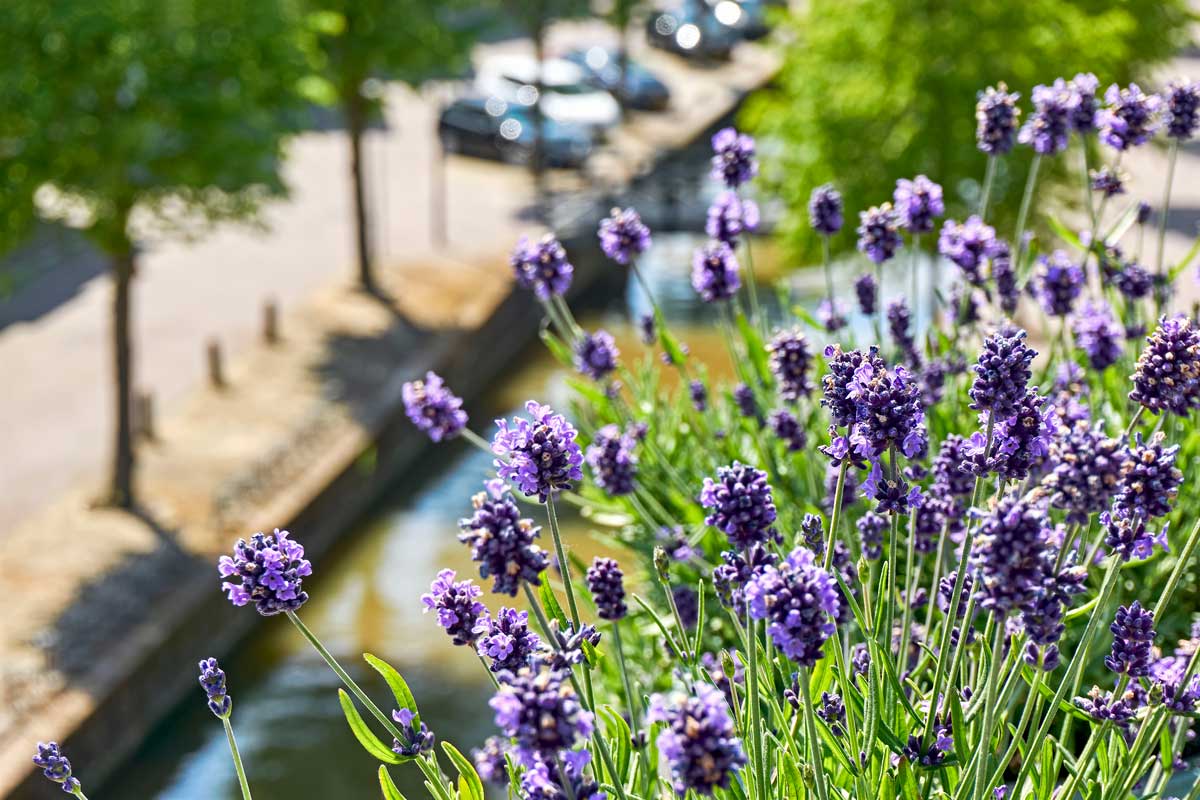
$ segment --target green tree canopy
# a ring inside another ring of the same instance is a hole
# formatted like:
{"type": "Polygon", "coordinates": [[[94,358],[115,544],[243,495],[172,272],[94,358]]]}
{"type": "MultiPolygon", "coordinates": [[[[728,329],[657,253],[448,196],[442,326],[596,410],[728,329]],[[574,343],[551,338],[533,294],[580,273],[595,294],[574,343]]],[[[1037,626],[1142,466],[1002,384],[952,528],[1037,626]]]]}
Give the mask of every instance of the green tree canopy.
{"type": "MultiPolygon", "coordinates": [[[[845,196],[848,229],[835,238],[835,247],[851,248],[858,211],[890,199],[897,178],[924,173],[945,186],[948,214],[961,215],[976,198],[985,168],[985,156],[975,149],[973,111],[977,92],[1001,80],[1020,93],[1026,115],[1031,87],[1082,72],[1094,72],[1104,86],[1145,76],[1148,67],[1172,57],[1187,37],[1188,5],[1184,0],[981,0],[974,2],[943,2],[939,0],[810,0],[784,21],[785,61],[776,86],[752,99],[743,113],[743,123],[764,137],[764,178],[788,209],[780,232],[794,254],[811,259],[816,253],[816,242],[808,226],[806,204],[812,187],[832,180],[845,196]]],[[[992,203],[1001,216],[1010,216],[1020,194],[1031,152],[1020,146],[1001,163],[992,203]]],[[[1054,180],[1055,165],[1043,164],[1043,174],[1054,180]]]]}

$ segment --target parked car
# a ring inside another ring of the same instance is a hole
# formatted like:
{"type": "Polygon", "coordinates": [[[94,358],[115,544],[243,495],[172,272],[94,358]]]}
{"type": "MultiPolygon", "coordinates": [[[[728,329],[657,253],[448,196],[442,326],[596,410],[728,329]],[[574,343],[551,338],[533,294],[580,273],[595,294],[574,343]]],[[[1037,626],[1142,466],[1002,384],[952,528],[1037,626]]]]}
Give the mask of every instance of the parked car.
{"type": "MultiPolygon", "coordinates": [[[[598,135],[620,121],[620,108],[611,93],[587,84],[583,70],[579,66],[563,59],[551,58],[543,62],[541,72],[542,96],[540,106],[545,117],[560,123],[586,126],[598,135]]],[[[476,77],[476,87],[481,93],[499,98],[511,104],[530,107],[537,101],[538,92],[536,87],[539,68],[538,61],[531,57],[513,54],[493,56],[480,65],[476,77]]]]}
{"type": "MultiPolygon", "coordinates": [[[[515,106],[499,98],[472,97],[456,100],[445,107],[440,115],[438,129],[442,147],[449,152],[525,165],[532,159],[537,135],[530,111],[526,107],[515,106]]],[[[544,119],[542,124],[544,139],[544,157],[549,167],[574,168],[581,167],[595,147],[592,137],[585,127],[544,119]]]]}
{"type": "Polygon", "coordinates": [[[669,105],[670,91],[649,69],[631,59],[627,59],[623,87],[621,77],[620,56],[617,51],[596,45],[586,49],[573,50],[565,55],[564,59],[580,67],[588,84],[611,93],[630,108],[641,110],[663,110],[669,105]]]}
{"type": "Polygon", "coordinates": [[[734,29],[742,39],[755,40],[765,37],[770,31],[767,21],[766,3],[762,0],[705,0],[717,20],[723,24],[734,29]]]}
{"type": "Polygon", "coordinates": [[[679,5],[651,12],[647,20],[647,39],[652,46],[687,57],[712,60],[727,60],[731,57],[733,48],[742,37],[734,27],[720,21],[712,8],[702,0],[683,0],[679,5]]]}

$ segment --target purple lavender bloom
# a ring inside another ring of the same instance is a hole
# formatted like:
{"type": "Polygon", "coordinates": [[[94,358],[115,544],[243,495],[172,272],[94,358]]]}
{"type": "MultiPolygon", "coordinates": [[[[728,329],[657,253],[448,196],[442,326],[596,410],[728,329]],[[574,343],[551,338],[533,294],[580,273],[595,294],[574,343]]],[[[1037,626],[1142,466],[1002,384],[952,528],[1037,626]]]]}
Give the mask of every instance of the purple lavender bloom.
{"type": "Polygon", "coordinates": [[[846,709],[842,698],[837,693],[822,692],[821,701],[815,712],[817,717],[828,725],[832,734],[836,737],[844,736],[844,729],[846,709]]]}
{"type": "Polygon", "coordinates": [[[986,260],[996,257],[1002,253],[1007,254],[1007,248],[1001,249],[993,227],[986,224],[978,215],[972,215],[963,223],[950,219],[945,220],[939,235],[938,248],[940,254],[958,266],[966,280],[974,286],[981,286],[984,281],[983,266],[986,260]]]}
{"type": "Polygon", "coordinates": [[[980,576],[980,607],[991,611],[1000,618],[1033,600],[1042,584],[1049,568],[1048,555],[1052,552],[1048,546],[1049,526],[1044,509],[1024,499],[1011,495],[1001,499],[995,509],[984,516],[980,525],[971,559],[980,576]]]}
{"type": "Polygon", "coordinates": [[[640,338],[643,344],[648,345],[653,345],[657,340],[656,321],[653,313],[646,313],[641,316],[639,323],[640,338]]]}
{"type": "Polygon", "coordinates": [[[863,364],[854,374],[850,389],[856,404],[855,422],[849,439],[857,454],[878,464],[878,459],[894,448],[909,458],[914,457],[928,445],[924,423],[924,409],[919,385],[902,365],[889,370],[880,362],[863,364]]]}
{"type": "Polygon", "coordinates": [[[868,374],[887,369],[882,359],[878,357],[878,349],[873,345],[867,353],[857,350],[843,352],[839,344],[827,345],[823,352],[829,371],[822,379],[823,396],[820,404],[829,409],[834,427],[844,427],[852,425],[857,420],[859,391],[857,383],[859,371],[868,374]]]}
{"type": "Polygon", "coordinates": [[[869,317],[875,313],[877,305],[878,286],[875,277],[870,273],[862,273],[855,281],[854,287],[861,312],[869,317]]]}
{"type": "MultiPolygon", "coordinates": [[[[953,570],[943,577],[939,582],[936,602],[937,606],[942,613],[948,615],[954,594],[954,588],[957,581],[958,574],[957,570],[953,570]]],[[[955,620],[961,620],[965,615],[970,595],[973,589],[974,583],[973,575],[969,572],[965,575],[962,588],[959,594],[959,602],[955,612],[955,620]]]]}
{"type": "Polygon", "coordinates": [[[1123,731],[1127,729],[1136,712],[1137,704],[1132,690],[1127,690],[1121,697],[1115,697],[1113,692],[1104,692],[1094,685],[1087,697],[1074,697],[1074,705],[1097,722],[1111,722],[1123,731]]]}
{"type": "Polygon", "coordinates": [[[959,465],[964,459],[964,450],[968,445],[967,440],[957,434],[949,434],[942,442],[938,452],[933,461],[932,468],[935,486],[951,497],[959,499],[969,498],[973,492],[975,480],[959,469],[959,465]]]}
{"type": "Polygon", "coordinates": [[[589,751],[583,749],[576,751],[570,751],[563,754],[563,768],[560,772],[557,766],[538,760],[524,770],[520,779],[520,797],[524,800],[598,800],[606,800],[608,796],[606,792],[602,791],[597,783],[584,775],[583,768],[590,760],[591,755],[589,751]],[[569,789],[564,787],[564,782],[568,785],[569,789]]]}
{"type": "Polygon", "coordinates": [[[914,358],[916,351],[915,341],[910,330],[911,322],[911,316],[907,302],[904,297],[899,297],[888,304],[886,314],[890,334],[900,350],[909,362],[918,361],[920,358],[914,358]]]}
{"type": "Polygon", "coordinates": [[[698,412],[703,413],[707,410],[708,391],[702,380],[695,379],[689,382],[689,393],[693,406],[698,412]]]}
{"type": "Polygon", "coordinates": [[[741,550],[776,539],[778,535],[773,527],[777,515],[771,488],[767,481],[767,473],[736,461],[732,465],[718,468],[716,479],[706,478],[699,498],[703,507],[712,510],[704,522],[726,533],[732,545],[741,550]]]}
{"type": "Polygon", "coordinates": [[[1066,149],[1069,139],[1071,115],[1071,93],[1066,82],[1059,77],[1051,86],[1039,85],[1034,87],[1031,97],[1035,109],[1019,132],[1018,141],[1031,146],[1036,154],[1043,155],[1054,155],[1066,149]]]}
{"type": "Polygon", "coordinates": [[[1023,480],[1028,477],[1032,467],[1048,456],[1056,425],[1053,408],[1048,406],[1046,399],[1037,393],[1036,389],[1029,389],[1021,400],[1015,413],[996,425],[992,448],[988,460],[988,468],[1007,480],[1023,480]]]}
{"type": "Polygon", "coordinates": [[[57,742],[48,743],[37,743],[38,752],[33,758],[33,763],[41,770],[45,778],[59,785],[64,793],[75,794],[81,792],[81,785],[78,779],[73,777],[71,763],[62,753],[57,742]]]}
{"type": "Polygon", "coordinates": [[[784,400],[793,402],[808,394],[813,387],[808,377],[811,368],[812,356],[806,337],[798,328],[778,332],[766,346],[770,370],[779,383],[779,394],[784,400]]]}
{"type": "Polygon", "coordinates": [[[508,742],[500,736],[490,736],[485,741],[482,747],[473,749],[471,754],[473,763],[480,778],[487,784],[500,788],[506,787],[509,783],[506,754],[508,747],[508,742]]]}
{"type": "Polygon", "coordinates": [[[455,645],[473,645],[477,637],[476,626],[486,612],[486,607],[478,600],[483,591],[469,580],[454,582],[455,570],[445,569],[438,573],[430,588],[430,592],[423,594],[420,599],[425,607],[424,611],[436,610],[438,619],[438,624],[445,629],[455,645]]]}
{"type": "Polygon", "coordinates": [[[1037,276],[1037,293],[1039,301],[1046,313],[1052,316],[1065,316],[1071,312],[1075,302],[1082,290],[1085,279],[1084,273],[1078,264],[1074,263],[1063,250],[1055,250],[1051,255],[1038,257],[1039,265],[1037,276]]]}
{"type": "Polygon", "coordinates": [[[640,254],[646,251],[651,245],[650,230],[642,221],[636,210],[632,208],[621,209],[613,208],[609,216],[601,221],[598,230],[598,236],[602,250],[606,256],[621,265],[629,264],[640,254]]]}
{"type": "Polygon", "coordinates": [[[903,758],[914,764],[929,768],[939,767],[944,762],[946,755],[952,751],[954,746],[952,722],[948,711],[940,717],[935,717],[935,721],[932,736],[933,740],[927,748],[923,746],[922,737],[910,733],[906,744],[902,749],[903,758]]]}
{"type": "Polygon", "coordinates": [[[899,215],[888,202],[860,212],[860,224],[856,231],[858,235],[857,248],[875,263],[882,263],[891,259],[904,243],[899,231],[901,222],[899,215]]]}
{"type": "Polygon", "coordinates": [[[576,439],[577,433],[574,427],[562,416],[553,412],[551,408],[531,400],[525,404],[531,419],[515,417],[510,425],[508,420],[496,419],[497,431],[492,442],[492,450],[498,457],[494,462],[500,478],[513,484],[528,497],[536,497],[544,504],[558,492],[571,489],[574,481],[581,481],[583,456],[576,439]]]}
{"type": "Polygon", "coordinates": [[[630,434],[621,432],[614,423],[603,427],[598,431],[593,442],[586,451],[586,460],[595,478],[596,485],[610,495],[616,497],[630,494],[634,491],[638,460],[634,452],[635,440],[630,434]]]}
{"type": "Polygon", "coordinates": [[[495,617],[484,611],[474,626],[475,646],[479,656],[490,660],[489,666],[492,672],[516,671],[530,664],[542,645],[540,637],[528,628],[528,612],[501,606],[495,617]]]}
{"type": "Polygon", "coordinates": [[[1055,465],[1042,484],[1050,493],[1051,506],[1067,510],[1066,522],[1074,524],[1086,524],[1092,514],[1104,511],[1121,488],[1121,474],[1128,456],[1120,441],[1105,435],[1103,423],[1090,424],[1085,421],[1077,421],[1056,437],[1051,447],[1051,461],[1055,465]]]}
{"type": "Polygon", "coordinates": [[[1147,343],[1140,354],[1132,379],[1135,386],[1128,396],[1154,414],[1164,410],[1186,418],[1200,403],[1200,332],[1188,317],[1180,315],[1172,318],[1161,317],[1157,328],[1147,339],[1147,343]]]}
{"type": "Polygon", "coordinates": [[[1120,490],[1114,499],[1113,512],[1151,519],[1165,516],[1170,513],[1172,504],[1183,481],[1183,474],[1175,464],[1180,449],[1180,445],[1164,446],[1165,436],[1161,431],[1154,434],[1148,442],[1144,441],[1140,433],[1136,435],[1135,445],[1129,448],[1128,457],[1122,464],[1120,490]]]}
{"type": "Polygon", "coordinates": [[[824,555],[825,543],[825,536],[822,518],[816,514],[806,513],[802,519],[801,528],[801,535],[805,546],[818,557],[824,555]]]}
{"type": "Polygon", "coordinates": [[[1152,647],[1155,634],[1153,612],[1143,608],[1136,599],[1131,605],[1119,607],[1110,629],[1114,637],[1111,652],[1105,659],[1105,665],[1114,672],[1136,678],[1148,675],[1152,656],[1152,647]]]}
{"type": "MultiPolygon", "coordinates": [[[[1122,265],[1117,269],[1106,269],[1106,274],[1122,295],[1131,300],[1137,300],[1149,296],[1154,287],[1155,277],[1146,269],[1135,262],[1129,262],[1122,265]]],[[[1111,263],[1106,260],[1105,265],[1111,267],[1111,263]]]]}
{"type": "Polygon", "coordinates": [[[760,221],[759,209],[754,201],[741,198],[734,190],[725,190],[718,195],[707,211],[705,231],[711,239],[726,243],[735,248],[739,239],[742,234],[756,230],[760,221]]]}
{"type": "Polygon", "coordinates": [[[1144,201],[1139,201],[1138,203],[1136,215],[1136,221],[1138,225],[1145,225],[1150,219],[1152,211],[1150,204],[1144,201]]]}
{"type": "Polygon", "coordinates": [[[744,589],[751,618],[767,620],[767,632],[776,646],[797,665],[811,668],[822,656],[823,643],[834,631],[834,620],[838,615],[840,603],[834,578],[815,563],[813,551],[801,547],[793,550],[779,566],[767,566],[752,577],[744,589]]]}
{"type": "Polygon", "coordinates": [[[807,435],[803,426],[793,413],[785,409],[779,409],[771,412],[768,418],[768,423],[776,436],[786,444],[788,451],[797,452],[804,450],[807,445],[807,435]]]}
{"type": "Polygon", "coordinates": [[[571,667],[584,663],[587,658],[585,644],[595,648],[600,642],[601,634],[592,624],[583,623],[577,628],[569,622],[560,627],[558,620],[552,620],[550,624],[551,628],[552,645],[550,649],[550,655],[544,660],[552,669],[569,671],[571,667]]]}
{"type": "Polygon", "coordinates": [[[1137,84],[1132,83],[1124,90],[1114,83],[1105,92],[1105,105],[1097,114],[1096,121],[1101,141],[1119,151],[1142,145],[1151,138],[1160,125],[1159,114],[1162,107],[1162,99],[1156,95],[1146,95],[1137,84]]]}
{"type": "Polygon", "coordinates": [[[846,317],[847,309],[844,303],[837,299],[823,298],[818,305],[816,315],[826,332],[834,333],[846,326],[847,322],[846,317]]]}
{"type": "Polygon", "coordinates": [[[1004,419],[1015,413],[1031,377],[1030,364],[1037,353],[1025,344],[1026,332],[1013,326],[1003,326],[985,339],[977,364],[973,367],[976,377],[969,392],[972,399],[971,410],[991,412],[996,420],[1004,419]]]}
{"type": "Polygon", "coordinates": [[[1118,171],[1106,166],[1090,172],[1091,186],[1092,190],[1101,193],[1104,197],[1108,198],[1125,193],[1125,189],[1122,174],[1118,171]]]}
{"type": "Polygon", "coordinates": [[[910,233],[917,234],[931,232],[934,228],[934,220],[945,213],[942,187],[922,174],[911,180],[905,179],[897,180],[893,198],[902,228],[910,233]]]}
{"type": "Polygon", "coordinates": [[[1096,115],[1099,105],[1096,95],[1099,86],[1099,82],[1095,75],[1090,73],[1080,73],[1068,82],[1069,95],[1068,100],[1071,127],[1080,134],[1088,134],[1096,128],[1096,115]]]}
{"type": "Polygon", "coordinates": [[[1103,371],[1119,361],[1123,352],[1124,329],[1116,319],[1110,306],[1102,301],[1094,302],[1089,300],[1084,303],[1072,326],[1076,346],[1086,353],[1090,367],[1098,371],[1103,371]]]}
{"type": "Polygon", "coordinates": [[[518,284],[524,288],[532,290],[539,299],[546,300],[553,296],[564,296],[569,289],[573,275],[573,266],[568,262],[566,252],[560,242],[549,233],[534,244],[526,237],[521,238],[510,258],[511,263],[518,284]]]}
{"type": "Polygon", "coordinates": [[[729,299],[736,294],[741,285],[739,273],[740,268],[732,249],[727,242],[713,241],[695,251],[691,276],[691,284],[703,301],[708,303],[729,299]]]}
{"type": "Polygon", "coordinates": [[[249,542],[242,538],[235,544],[233,557],[222,555],[218,562],[218,571],[221,577],[238,579],[239,583],[228,581],[222,583],[222,588],[236,607],[253,603],[260,614],[267,616],[298,610],[308,599],[308,594],[301,589],[303,578],[312,574],[311,563],[305,559],[303,546],[289,539],[289,532],[276,529],[273,534],[254,533],[249,542]]]}
{"type": "Polygon", "coordinates": [[[708,797],[717,788],[728,788],[733,775],[747,763],[728,711],[725,699],[719,690],[706,683],[697,682],[690,693],[674,692],[669,695],[656,694],[651,696],[647,723],[661,723],[665,726],[657,738],[658,749],[669,765],[675,790],[681,796],[691,790],[708,797]]]}
{"type": "Polygon", "coordinates": [[[225,673],[220,667],[216,658],[209,658],[199,662],[199,683],[206,692],[208,705],[213,714],[221,719],[228,719],[232,710],[232,701],[227,692],[225,673]]]}
{"type": "Polygon", "coordinates": [[[1012,149],[1021,111],[1015,104],[1021,95],[1008,92],[1006,84],[1000,81],[995,87],[989,87],[984,91],[979,93],[976,108],[976,119],[977,123],[976,136],[978,149],[989,155],[1003,155],[1012,149]]]}
{"type": "Polygon", "coordinates": [[[542,667],[537,669],[526,667],[515,672],[502,674],[497,692],[488,703],[495,713],[495,722],[503,734],[516,740],[517,751],[526,757],[552,761],[564,750],[571,750],[585,742],[592,735],[593,715],[583,709],[564,671],[542,667]]]}
{"type": "Polygon", "coordinates": [[[1181,141],[1191,139],[1200,125],[1200,83],[1180,79],[1170,82],[1164,90],[1163,95],[1165,102],[1164,116],[1167,136],[1181,141]]]}
{"type": "Polygon", "coordinates": [[[1113,554],[1125,561],[1147,558],[1153,554],[1155,546],[1161,546],[1164,551],[1168,550],[1167,528],[1165,524],[1157,535],[1148,530],[1147,519],[1144,515],[1135,515],[1122,511],[1112,512],[1106,511],[1100,514],[1099,520],[1105,531],[1104,543],[1113,554]]]}
{"type": "Polygon", "coordinates": [[[758,406],[752,389],[745,384],[739,383],[734,388],[732,393],[734,401],[741,415],[749,419],[756,419],[761,422],[758,406]]]}
{"type": "Polygon", "coordinates": [[[624,618],[627,613],[627,607],[624,601],[625,593],[623,582],[623,573],[615,560],[610,558],[596,557],[586,574],[586,580],[589,590],[592,594],[598,610],[598,615],[602,620],[617,621],[624,618]]]}
{"type": "Polygon", "coordinates": [[[757,174],[758,166],[755,156],[755,141],[751,136],[739,132],[730,126],[717,132],[712,138],[711,142],[714,153],[712,160],[712,176],[724,182],[727,187],[734,189],[751,180],[757,174]]]}
{"type": "Polygon", "coordinates": [[[459,540],[472,548],[472,560],[480,563],[480,578],[493,577],[492,592],[515,596],[523,581],[540,586],[542,573],[548,566],[548,554],[533,542],[540,534],[540,529],[531,519],[521,518],[519,507],[505,487],[493,492],[480,492],[472,497],[473,516],[459,520],[459,540]]]}
{"type": "Polygon", "coordinates": [[[1057,644],[1065,631],[1063,616],[1071,596],[1084,591],[1087,577],[1086,568],[1068,565],[1057,574],[1048,574],[1033,598],[1021,609],[1021,620],[1029,641],[1026,648],[1025,661],[1032,667],[1040,666],[1044,672],[1052,672],[1060,664],[1060,655],[1057,644]]]}
{"type": "Polygon", "coordinates": [[[574,351],[574,365],[580,373],[597,381],[603,381],[616,369],[619,352],[612,336],[604,330],[599,330],[592,334],[584,333],[576,344],[574,351]]]}
{"type": "Polygon", "coordinates": [[[832,184],[825,184],[815,188],[811,193],[808,205],[810,223],[813,229],[818,233],[826,236],[830,236],[840,231],[843,225],[843,203],[841,195],[832,184]]]}
{"type": "Polygon", "coordinates": [[[425,379],[406,382],[401,389],[407,417],[421,430],[427,434],[432,441],[437,442],[456,436],[467,423],[468,417],[462,408],[463,401],[447,389],[442,378],[430,370],[425,379]]]}
{"type": "Polygon", "coordinates": [[[392,711],[392,718],[403,738],[397,739],[393,738],[392,751],[401,757],[412,758],[432,750],[435,743],[435,736],[424,722],[418,722],[415,713],[407,707],[392,711]]]}
{"type": "Polygon", "coordinates": [[[774,564],[779,560],[775,553],[763,546],[755,545],[743,551],[724,551],[721,555],[723,563],[715,567],[712,572],[713,583],[718,597],[725,606],[742,614],[745,604],[744,588],[747,582],[765,566],[774,564]]]}
{"type": "Polygon", "coordinates": [[[1003,312],[1010,317],[1016,313],[1020,298],[1020,292],[1016,273],[1008,244],[997,239],[992,258],[992,274],[1000,307],[1003,312]]]}

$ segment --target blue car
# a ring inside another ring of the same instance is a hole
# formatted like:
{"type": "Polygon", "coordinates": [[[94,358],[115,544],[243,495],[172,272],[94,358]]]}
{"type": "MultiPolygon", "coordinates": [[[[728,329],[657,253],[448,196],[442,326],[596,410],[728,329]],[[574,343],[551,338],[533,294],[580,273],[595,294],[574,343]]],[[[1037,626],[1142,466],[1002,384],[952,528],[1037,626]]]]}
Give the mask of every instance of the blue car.
{"type": "Polygon", "coordinates": [[[587,49],[574,50],[565,55],[564,59],[579,66],[584,72],[587,83],[593,87],[603,89],[611,93],[627,108],[655,111],[667,108],[670,100],[670,91],[655,75],[642,65],[630,59],[626,63],[624,86],[622,86],[619,52],[598,45],[587,49]]]}

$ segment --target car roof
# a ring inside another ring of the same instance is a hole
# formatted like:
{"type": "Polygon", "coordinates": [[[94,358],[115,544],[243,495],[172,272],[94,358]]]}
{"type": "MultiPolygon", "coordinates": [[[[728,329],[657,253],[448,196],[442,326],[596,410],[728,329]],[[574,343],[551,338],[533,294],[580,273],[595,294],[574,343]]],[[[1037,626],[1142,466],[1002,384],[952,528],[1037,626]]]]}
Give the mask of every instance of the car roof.
{"type": "MultiPolygon", "coordinates": [[[[531,83],[537,78],[537,63],[535,57],[518,54],[498,54],[487,58],[480,66],[479,74],[493,74],[531,83]]],[[[543,64],[543,79],[548,84],[565,84],[582,82],[583,74],[579,66],[565,59],[559,58],[547,58],[543,64]]]]}

